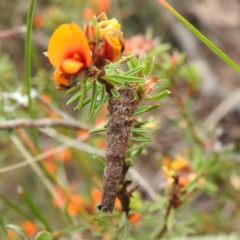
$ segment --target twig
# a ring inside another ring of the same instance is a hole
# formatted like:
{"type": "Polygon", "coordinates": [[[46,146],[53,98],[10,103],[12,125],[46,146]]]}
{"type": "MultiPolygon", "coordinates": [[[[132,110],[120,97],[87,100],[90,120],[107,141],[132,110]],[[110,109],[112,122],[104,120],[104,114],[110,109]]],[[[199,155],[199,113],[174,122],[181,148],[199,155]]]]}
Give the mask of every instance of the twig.
{"type": "MultiPolygon", "coordinates": [[[[73,139],[67,137],[57,132],[53,129],[41,129],[41,131],[55,139],[59,141],[64,144],[57,147],[53,150],[49,150],[43,153],[31,158],[29,161],[24,161],[2,168],[0,168],[0,173],[3,173],[18,169],[22,167],[28,166],[32,163],[35,162],[40,161],[53,154],[56,153],[60,152],[70,146],[92,154],[93,153],[101,157],[104,157],[105,155],[104,151],[101,149],[92,147],[87,144],[83,143],[79,138],[73,139]]],[[[138,183],[152,199],[154,201],[156,201],[155,194],[153,190],[149,184],[147,182],[134,168],[130,168],[129,173],[135,178],[138,183]]]]}
{"type": "Polygon", "coordinates": [[[128,85],[123,89],[118,90],[120,96],[117,99],[112,96],[109,97],[108,108],[108,114],[107,137],[107,145],[105,161],[105,166],[103,178],[103,195],[100,208],[103,211],[110,214],[113,210],[115,201],[117,194],[118,188],[121,178],[123,174],[125,159],[130,133],[131,126],[134,120],[134,112],[137,106],[137,101],[135,98],[135,92],[132,86],[128,85]]]}
{"type": "Polygon", "coordinates": [[[46,187],[50,193],[51,195],[55,197],[57,202],[60,203],[61,203],[61,200],[59,195],[55,190],[52,184],[43,174],[40,168],[33,159],[33,158],[30,154],[26,149],[20,140],[15,136],[11,136],[10,138],[11,140],[15,145],[23,156],[25,157],[27,162],[33,169],[42,181],[43,183],[46,187]]]}
{"type": "Polygon", "coordinates": [[[167,230],[167,226],[168,218],[170,214],[172,206],[172,201],[169,201],[169,205],[168,205],[166,214],[165,215],[165,220],[164,225],[162,229],[158,235],[157,235],[156,239],[161,239],[166,232],[167,230]]]}
{"type": "Polygon", "coordinates": [[[152,188],[149,184],[142,176],[139,172],[135,171],[137,170],[133,168],[130,168],[128,172],[129,172],[131,176],[135,178],[139,184],[146,192],[152,200],[154,202],[158,201],[157,200],[156,198],[156,194],[152,188]]]}
{"type": "MultiPolygon", "coordinates": [[[[83,129],[81,123],[80,125],[77,121],[71,122],[73,121],[61,120],[54,119],[48,118],[42,118],[44,119],[33,120],[27,119],[23,119],[9,120],[5,122],[0,122],[0,130],[7,129],[11,129],[23,127],[65,127],[77,129],[83,129]]],[[[84,130],[86,130],[85,127],[84,130]]]]}
{"type": "Polygon", "coordinates": [[[70,115],[53,106],[52,104],[48,103],[47,102],[43,100],[41,96],[38,95],[37,94],[36,99],[48,109],[56,114],[64,120],[66,121],[70,121],[70,122],[75,124],[81,126],[81,128],[85,130],[89,130],[89,127],[86,125],[75,120],[75,118],[74,118],[70,115]]]}
{"type": "Polygon", "coordinates": [[[26,33],[26,26],[24,25],[22,26],[10,29],[0,31],[0,39],[8,38],[10,37],[24,33],[26,33]]]}
{"type": "Polygon", "coordinates": [[[126,173],[128,172],[129,166],[126,165],[126,162],[124,165],[122,177],[121,177],[119,185],[120,185],[120,187],[117,193],[118,200],[119,199],[120,199],[122,207],[122,211],[127,213],[125,214],[128,216],[130,209],[130,200],[132,196],[132,194],[138,187],[138,185],[133,188],[132,189],[128,191],[127,188],[132,182],[131,180],[125,180],[126,173]]]}
{"type": "Polygon", "coordinates": [[[217,126],[218,122],[230,111],[239,104],[240,100],[240,88],[238,88],[234,91],[219,104],[214,110],[207,118],[205,122],[205,125],[210,125],[212,128],[213,129],[217,126]]]}

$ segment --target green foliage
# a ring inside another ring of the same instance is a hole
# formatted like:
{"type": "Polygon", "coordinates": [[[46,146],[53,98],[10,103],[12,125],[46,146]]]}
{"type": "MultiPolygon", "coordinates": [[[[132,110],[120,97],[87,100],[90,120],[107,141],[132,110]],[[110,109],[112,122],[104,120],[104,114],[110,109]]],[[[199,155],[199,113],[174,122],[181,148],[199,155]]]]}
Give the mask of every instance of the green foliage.
{"type": "Polygon", "coordinates": [[[53,239],[51,234],[50,233],[45,231],[40,231],[42,232],[39,232],[35,238],[35,240],[52,240],[53,239]]]}
{"type": "Polygon", "coordinates": [[[10,229],[17,233],[18,235],[21,239],[22,240],[27,240],[26,234],[25,234],[24,230],[20,227],[16,225],[12,224],[8,224],[4,227],[7,229],[10,229]]]}
{"type": "MultiPolygon", "coordinates": [[[[1,90],[0,95],[1,124],[9,120],[20,120],[29,119],[32,113],[36,119],[42,119],[47,121],[44,129],[39,127],[35,137],[40,138],[40,146],[34,145],[34,138],[30,130],[21,126],[12,130],[4,129],[0,130],[0,163],[1,183],[0,206],[0,239],[8,239],[8,229],[17,233],[17,239],[32,239],[39,240],[84,238],[93,239],[158,239],[185,240],[239,239],[239,200],[240,178],[238,133],[232,129],[233,112],[216,126],[224,130],[222,134],[210,129],[204,122],[215,106],[209,98],[201,95],[200,87],[203,79],[196,65],[186,61],[186,54],[171,50],[171,44],[157,44],[143,56],[135,57],[134,54],[122,57],[118,62],[107,64],[102,78],[103,82],[109,83],[113,88],[107,91],[106,86],[94,78],[80,79],[68,92],[70,96],[66,106],[66,94],[54,90],[51,72],[47,71],[45,65],[48,58],[34,60],[33,48],[30,48],[31,35],[31,18],[28,25],[26,53],[26,72],[21,64],[24,57],[16,55],[14,44],[10,55],[1,52],[0,59],[1,90]],[[103,214],[97,208],[101,201],[99,194],[102,188],[101,182],[104,165],[104,154],[106,131],[106,105],[109,95],[119,99],[119,91],[129,84],[134,86],[137,92],[136,99],[140,102],[134,115],[135,121],[131,129],[131,135],[125,161],[130,167],[129,179],[134,183],[128,187],[131,191],[136,185],[140,187],[131,193],[129,217],[122,211],[117,201],[113,214],[103,214]],[[144,97],[145,83],[153,76],[161,80],[144,97]],[[31,221],[38,231],[31,236],[24,228],[25,221],[31,221]],[[52,127],[49,121],[63,121],[67,127],[52,127]],[[167,212],[172,195],[179,201],[167,212]],[[18,185],[24,186],[25,191],[17,195],[16,190],[18,185]],[[180,185],[175,186],[176,175],[184,186],[180,185]],[[166,230],[161,238],[157,238],[166,224],[166,230]],[[43,102],[46,93],[51,100],[43,102]],[[30,77],[30,65],[35,65],[30,77]],[[224,128],[229,119],[231,124],[224,128]],[[29,111],[31,103],[33,113],[29,111]],[[180,165],[177,161],[180,155],[180,165]],[[39,61],[40,65],[34,64],[39,61]]],[[[34,28],[33,35],[41,30],[47,35],[62,22],[79,22],[79,11],[83,13],[83,5],[89,2],[52,0],[50,4],[38,5],[37,9],[42,9],[45,20],[44,30],[34,28]]],[[[34,40],[37,50],[36,55],[42,55],[42,49],[38,49],[38,42],[34,40]]],[[[6,41],[2,40],[1,50],[6,51],[6,41]]],[[[25,19],[25,14],[10,20],[25,19]]],[[[238,70],[234,64],[222,55],[228,63],[238,70]]],[[[98,27],[95,16],[92,22],[93,26],[98,27]]],[[[32,18],[33,11],[32,6],[28,14],[32,18]]],[[[129,10],[133,3],[128,1],[129,10]]],[[[14,11],[14,15],[22,13],[14,11]]],[[[125,15],[122,22],[126,21],[125,15]]]]}

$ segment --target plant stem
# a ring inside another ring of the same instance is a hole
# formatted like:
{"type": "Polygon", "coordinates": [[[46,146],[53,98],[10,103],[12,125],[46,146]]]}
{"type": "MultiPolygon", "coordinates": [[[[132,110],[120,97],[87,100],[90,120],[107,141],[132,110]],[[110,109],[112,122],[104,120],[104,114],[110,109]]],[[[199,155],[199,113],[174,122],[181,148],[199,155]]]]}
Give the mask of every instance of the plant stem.
{"type": "Polygon", "coordinates": [[[113,96],[109,96],[108,107],[108,114],[107,137],[107,146],[106,153],[105,166],[103,178],[103,195],[101,204],[100,209],[107,213],[111,213],[113,210],[117,194],[120,181],[123,174],[125,159],[130,133],[131,126],[134,121],[134,112],[137,106],[137,101],[135,98],[135,92],[133,86],[128,85],[123,89],[118,90],[119,94],[119,98],[114,98],[113,96]]]}
{"type": "MultiPolygon", "coordinates": [[[[25,62],[25,81],[28,99],[28,109],[31,119],[34,119],[34,114],[32,101],[31,94],[31,49],[31,40],[32,30],[33,16],[34,12],[35,0],[30,0],[29,3],[28,13],[27,20],[27,29],[25,43],[25,54],[24,58],[25,62]]],[[[33,138],[35,146],[39,149],[38,134],[37,129],[35,128],[32,129],[33,138]]]]}
{"type": "Polygon", "coordinates": [[[165,220],[164,225],[162,229],[158,235],[157,235],[155,239],[161,239],[163,237],[167,230],[167,223],[169,215],[171,211],[172,206],[172,202],[170,199],[166,214],[165,215],[165,220]]]}

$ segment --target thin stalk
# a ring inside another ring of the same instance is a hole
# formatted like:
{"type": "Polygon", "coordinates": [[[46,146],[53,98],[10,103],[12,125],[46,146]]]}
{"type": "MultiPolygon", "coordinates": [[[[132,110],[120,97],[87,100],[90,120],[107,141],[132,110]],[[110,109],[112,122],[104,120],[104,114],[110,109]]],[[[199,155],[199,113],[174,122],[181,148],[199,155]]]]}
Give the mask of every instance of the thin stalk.
{"type": "Polygon", "coordinates": [[[165,222],[163,227],[160,232],[156,237],[155,239],[160,239],[164,236],[167,231],[167,224],[168,220],[171,210],[172,206],[172,202],[170,200],[168,207],[167,206],[167,211],[165,215],[165,222]]]}
{"type": "MultiPolygon", "coordinates": [[[[30,0],[29,3],[28,13],[27,20],[27,29],[25,43],[25,54],[24,58],[25,70],[25,81],[28,99],[28,106],[29,116],[32,118],[30,119],[34,119],[34,115],[33,106],[31,95],[31,48],[32,50],[31,43],[32,30],[33,16],[34,12],[35,0],[30,0]]],[[[39,144],[38,139],[38,133],[36,128],[33,128],[32,131],[34,144],[38,149],[39,144]]]]}
{"type": "Polygon", "coordinates": [[[162,6],[163,6],[170,12],[181,22],[194,34],[205,44],[214,52],[221,58],[236,71],[239,73],[240,73],[240,66],[239,66],[233,61],[224,53],[213,43],[199,31],[192,25],[183,17],[173,8],[166,2],[163,0],[158,0],[162,6]]]}
{"type": "MultiPolygon", "coordinates": [[[[50,183],[48,185],[46,184],[48,191],[49,189],[51,194],[54,198],[55,197],[59,195],[54,195],[55,191],[53,186],[48,186],[52,183],[50,182],[49,182],[47,178],[46,179],[43,173],[43,170],[50,176],[52,180],[63,192],[65,196],[70,203],[71,199],[71,193],[66,190],[63,185],[59,180],[55,174],[50,171],[48,171],[45,165],[41,162],[40,164],[42,168],[43,169],[39,168],[34,162],[32,165],[34,168],[36,172],[37,169],[37,173],[40,177],[40,179],[46,183],[46,181],[50,183]]],[[[40,153],[39,152],[31,143],[30,140],[23,130],[19,132],[24,141],[31,150],[35,156],[36,155],[40,153]]],[[[93,226],[95,226],[95,222],[93,221],[88,213],[83,207],[79,206],[79,212],[84,219],[90,224],[93,226]]]]}

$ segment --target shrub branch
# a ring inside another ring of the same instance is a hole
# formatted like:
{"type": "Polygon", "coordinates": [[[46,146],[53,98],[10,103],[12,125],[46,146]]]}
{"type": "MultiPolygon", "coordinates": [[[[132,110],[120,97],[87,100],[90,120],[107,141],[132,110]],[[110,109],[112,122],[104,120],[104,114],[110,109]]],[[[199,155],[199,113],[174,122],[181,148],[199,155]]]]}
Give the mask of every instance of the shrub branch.
{"type": "Polygon", "coordinates": [[[105,163],[105,167],[103,177],[103,195],[101,205],[101,210],[107,213],[112,213],[120,182],[122,176],[125,176],[124,171],[125,159],[130,133],[131,126],[134,121],[134,112],[137,107],[137,101],[135,97],[135,90],[132,86],[128,85],[123,89],[118,90],[119,94],[119,98],[115,98],[112,96],[109,97],[108,106],[108,113],[107,136],[107,145],[105,163]]]}

